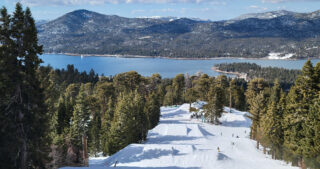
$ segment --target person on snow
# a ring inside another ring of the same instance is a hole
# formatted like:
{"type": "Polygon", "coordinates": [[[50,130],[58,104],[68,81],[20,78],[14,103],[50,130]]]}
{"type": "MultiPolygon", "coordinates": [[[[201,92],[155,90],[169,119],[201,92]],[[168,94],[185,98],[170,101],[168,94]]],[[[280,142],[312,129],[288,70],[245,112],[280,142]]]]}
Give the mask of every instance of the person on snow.
{"type": "Polygon", "coordinates": [[[201,116],[202,122],[203,124],[205,122],[205,118],[203,113],[201,116]]]}

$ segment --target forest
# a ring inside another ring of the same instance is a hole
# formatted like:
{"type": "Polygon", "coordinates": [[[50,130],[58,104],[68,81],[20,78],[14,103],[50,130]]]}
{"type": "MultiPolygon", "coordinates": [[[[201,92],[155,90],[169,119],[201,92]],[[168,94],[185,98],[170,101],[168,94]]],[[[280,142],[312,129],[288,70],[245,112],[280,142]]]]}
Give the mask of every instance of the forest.
{"type": "Polygon", "coordinates": [[[255,63],[248,63],[244,62],[246,63],[224,63],[215,65],[218,69],[219,70],[223,71],[232,72],[244,73],[248,76],[247,77],[248,80],[256,78],[264,78],[267,82],[272,83],[277,79],[278,79],[280,84],[285,90],[289,90],[290,88],[294,83],[297,77],[301,74],[301,70],[294,70],[296,69],[291,70],[282,68],[274,67],[262,67],[258,65],[255,63]]]}
{"type": "Polygon", "coordinates": [[[155,74],[150,77],[144,77],[134,71],[121,73],[111,77],[99,76],[92,70],[88,73],[79,71],[72,65],[68,65],[66,69],[54,69],[49,66],[40,66],[41,60],[38,56],[42,54],[42,46],[38,46],[37,31],[29,8],[24,9],[18,2],[14,14],[10,16],[5,7],[0,10],[0,45],[0,129],[0,163],[3,168],[11,169],[42,168],[56,168],[64,166],[88,166],[87,156],[111,155],[132,143],[142,143],[146,140],[147,132],[158,124],[160,116],[160,107],[194,102],[198,100],[207,101],[205,108],[205,115],[209,122],[217,126],[225,105],[239,110],[248,111],[252,123],[250,137],[257,142],[257,148],[262,145],[265,153],[271,154],[273,159],[281,159],[303,168],[320,168],[320,62],[313,66],[310,60],[306,62],[301,72],[296,78],[289,91],[284,90],[276,78],[272,83],[262,78],[255,78],[247,82],[242,79],[231,79],[224,75],[213,77],[203,74],[194,75],[180,74],[173,78],[162,78],[160,74],[155,74]]]}

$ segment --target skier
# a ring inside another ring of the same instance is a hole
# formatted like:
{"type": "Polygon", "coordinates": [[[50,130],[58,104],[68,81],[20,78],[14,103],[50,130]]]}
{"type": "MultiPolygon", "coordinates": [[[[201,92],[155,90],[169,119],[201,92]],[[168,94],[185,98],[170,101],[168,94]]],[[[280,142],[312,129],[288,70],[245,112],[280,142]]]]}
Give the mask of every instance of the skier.
{"type": "Polygon", "coordinates": [[[217,146],[217,151],[220,152],[220,148],[218,147],[217,146]]]}

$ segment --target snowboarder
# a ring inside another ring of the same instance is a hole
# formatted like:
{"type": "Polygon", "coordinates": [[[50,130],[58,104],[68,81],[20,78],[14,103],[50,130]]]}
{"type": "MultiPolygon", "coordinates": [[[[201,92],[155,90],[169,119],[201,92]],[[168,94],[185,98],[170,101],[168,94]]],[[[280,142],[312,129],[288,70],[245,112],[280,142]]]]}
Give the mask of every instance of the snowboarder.
{"type": "Polygon", "coordinates": [[[217,146],[217,151],[220,152],[220,148],[218,147],[217,146]]]}

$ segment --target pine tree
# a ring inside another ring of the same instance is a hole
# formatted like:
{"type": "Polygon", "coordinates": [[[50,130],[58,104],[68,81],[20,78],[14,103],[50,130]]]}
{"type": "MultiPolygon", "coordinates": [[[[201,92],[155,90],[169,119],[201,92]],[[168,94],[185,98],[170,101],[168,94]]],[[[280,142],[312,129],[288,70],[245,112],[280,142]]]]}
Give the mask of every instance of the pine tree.
{"type": "Polygon", "coordinates": [[[216,86],[220,87],[220,88],[224,90],[222,90],[223,92],[223,97],[221,98],[224,106],[225,104],[226,106],[229,105],[229,91],[228,93],[229,83],[227,77],[224,75],[219,75],[215,80],[214,82],[216,86]]]}
{"type": "Polygon", "coordinates": [[[206,116],[209,117],[211,123],[218,124],[220,123],[218,119],[219,118],[220,118],[223,112],[223,102],[224,92],[222,88],[218,86],[212,86],[210,89],[208,96],[209,98],[208,104],[205,107],[206,116]]]}
{"type": "Polygon", "coordinates": [[[115,109],[113,121],[112,121],[109,134],[108,137],[108,154],[110,155],[115,153],[126,146],[131,143],[130,141],[132,137],[131,127],[133,126],[132,124],[133,114],[130,112],[134,111],[129,104],[132,103],[133,99],[133,94],[131,93],[129,94],[122,94],[118,96],[117,104],[115,109]]]}
{"type": "Polygon", "coordinates": [[[166,93],[164,97],[163,105],[167,106],[172,105],[174,105],[174,96],[172,86],[170,86],[170,85],[166,87],[166,93]]]}
{"type": "Polygon", "coordinates": [[[210,85],[211,85],[209,77],[207,74],[203,74],[195,83],[195,90],[197,91],[199,99],[204,100],[202,101],[207,101],[208,99],[208,92],[210,89],[210,85]]]}
{"type": "Polygon", "coordinates": [[[185,99],[189,104],[189,108],[191,108],[192,101],[193,102],[195,102],[197,98],[197,93],[195,89],[194,88],[190,88],[186,90],[185,99]]]}
{"type": "Polygon", "coordinates": [[[320,165],[320,112],[320,96],[315,102],[312,106],[311,104],[310,110],[307,115],[306,121],[303,125],[303,132],[305,136],[301,142],[302,142],[303,156],[307,159],[310,164],[309,165],[313,168],[318,168],[320,165]]]}
{"type": "Polygon", "coordinates": [[[183,96],[185,91],[184,75],[182,74],[178,74],[173,80],[172,88],[173,90],[173,103],[176,104],[181,104],[185,101],[184,100],[183,96]]]}
{"type": "Polygon", "coordinates": [[[257,140],[257,148],[259,148],[259,141],[262,133],[259,133],[260,125],[261,121],[261,117],[266,113],[266,109],[267,99],[264,91],[260,91],[260,93],[256,95],[252,101],[250,105],[250,112],[249,110],[250,115],[248,115],[252,122],[251,128],[251,132],[250,134],[252,139],[257,140]]]}
{"type": "Polygon", "coordinates": [[[2,131],[6,132],[0,137],[6,139],[1,141],[6,147],[10,147],[10,150],[5,149],[0,152],[8,152],[8,155],[0,160],[5,160],[1,164],[7,168],[44,168],[45,164],[48,160],[48,153],[50,149],[49,125],[48,121],[49,117],[44,101],[44,94],[36,75],[36,71],[41,61],[37,55],[42,53],[42,47],[38,45],[37,32],[30,10],[27,8],[24,12],[20,3],[17,3],[15,11],[12,17],[7,14],[5,9],[1,10],[1,24],[1,38],[1,64],[6,66],[3,68],[5,75],[1,72],[1,77],[6,85],[1,84],[1,89],[4,93],[5,102],[1,107],[1,113],[7,116],[1,116],[2,131]]]}
{"type": "Polygon", "coordinates": [[[263,131],[262,136],[263,134],[263,137],[261,141],[263,145],[271,148],[272,154],[272,158],[280,158],[282,150],[281,150],[283,142],[283,131],[282,126],[283,116],[285,108],[285,95],[282,91],[278,80],[276,80],[272,89],[271,90],[270,101],[269,101],[267,113],[263,116],[262,117],[261,124],[263,131]]]}
{"type": "Polygon", "coordinates": [[[80,148],[82,146],[81,139],[82,141],[82,136],[87,135],[89,122],[90,118],[90,114],[89,112],[87,100],[87,96],[85,93],[85,88],[84,84],[81,84],[80,90],[78,95],[76,98],[76,103],[74,107],[72,119],[71,118],[72,122],[70,132],[72,143],[80,148]]]}
{"type": "Polygon", "coordinates": [[[160,119],[160,103],[159,96],[155,93],[151,93],[146,101],[145,111],[147,115],[148,121],[148,129],[151,129],[155,127],[158,123],[160,119]]]}
{"type": "Polygon", "coordinates": [[[101,134],[102,150],[104,155],[105,155],[109,154],[111,149],[112,149],[112,142],[108,141],[111,139],[112,139],[110,133],[111,123],[113,122],[114,108],[114,99],[113,101],[111,97],[108,99],[108,103],[106,111],[104,114],[101,127],[101,134]]]}
{"type": "Polygon", "coordinates": [[[237,93],[236,83],[234,79],[230,81],[228,93],[229,95],[229,102],[230,114],[231,112],[231,108],[235,107],[235,101],[237,93]]]}
{"type": "MultiPolygon", "coordinates": [[[[262,109],[265,107],[265,88],[267,87],[267,83],[263,80],[265,79],[257,78],[259,79],[254,79],[249,82],[248,89],[245,94],[247,99],[247,103],[249,104],[249,111],[250,115],[248,116],[252,121],[251,129],[251,133],[250,134],[251,138],[256,140],[258,136],[258,127],[259,129],[261,115],[266,111],[262,109]]],[[[258,142],[257,145],[259,144],[258,142]]]]}
{"type": "MultiPolygon", "coordinates": [[[[295,80],[295,85],[291,88],[288,95],[287,106],[286,112],[283,125],[284,125],[284,145],[289,151],[291,158],[297,160],[299,166],[303,165],[304,161],[303,157],[305,144],[309,138],[306,136],[306,132],[303,127],[307,123],[306,120],[310,112],[310,108],[312,104],[317,97],[318,90],[317,87],[314,71],[314,69],[310,60],[308,60],[305,64],[302,70],[302,75],[298,77],[296,81],[295,80]]],[[[309,129],[305,128],[307,131],[309,129]]]]}

